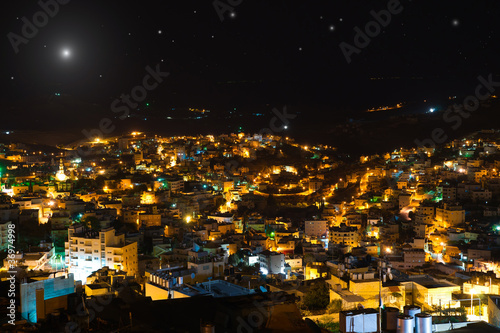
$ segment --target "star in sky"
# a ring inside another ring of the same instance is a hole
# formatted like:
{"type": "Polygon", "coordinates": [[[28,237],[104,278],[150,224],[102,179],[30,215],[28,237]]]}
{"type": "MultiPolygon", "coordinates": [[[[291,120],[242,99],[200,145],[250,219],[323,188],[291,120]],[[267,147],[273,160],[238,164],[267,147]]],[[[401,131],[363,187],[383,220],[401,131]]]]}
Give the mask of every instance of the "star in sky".
{"type": "Polygon", "coordinates": [[[454,27],[458,27],[460,25],[460,21],[458,19],[454,19],[452,20],[452,24],[454,27]]]}

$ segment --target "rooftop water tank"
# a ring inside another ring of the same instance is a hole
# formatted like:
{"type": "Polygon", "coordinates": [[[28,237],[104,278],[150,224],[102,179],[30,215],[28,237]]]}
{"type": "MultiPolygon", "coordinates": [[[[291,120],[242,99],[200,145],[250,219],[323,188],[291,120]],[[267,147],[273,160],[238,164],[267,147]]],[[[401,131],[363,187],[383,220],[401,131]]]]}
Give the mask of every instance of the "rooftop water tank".
{"type": "Polygon", "coordinates": [[[406,315],[400,315],[398,316],[397,333],[413,333],[413,322],[414,318],[412,316],[406,315]]]}
{"type": "Polygon", "coordinates": [[[394,307],[386,307],[382,315],[382,328],[383,330],[388,332],[393,333],[397,331],[397,325],[399,313],[399,309],[394,307]]]}
{"type": "Polygon", "coordinates": [[[426,313],[419,313],[415,315],[416,329],[416,333],[432,333],[432,317],[430,314],[426,313]]]}
{"type": "MultiPolygon", "coordinates": [[[[411,305],[407,305],[405,306],[404,307],[404,314],[407,315],[412,316],[414,319],[416,314],[421,313],[421,308],[417,306],[411,305]]],[[[415,318],[413,321],[413,328],[415,328],[415,318]]]]}

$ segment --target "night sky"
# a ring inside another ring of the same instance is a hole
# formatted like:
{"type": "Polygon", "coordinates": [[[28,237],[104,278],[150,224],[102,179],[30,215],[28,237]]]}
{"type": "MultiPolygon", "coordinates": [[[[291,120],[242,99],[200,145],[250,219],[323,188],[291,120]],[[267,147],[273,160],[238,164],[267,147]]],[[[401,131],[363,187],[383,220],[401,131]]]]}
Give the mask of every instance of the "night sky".
{"type": "MultiPolygon", "coordinates": [[[[109,116],[111,102],[141,83],[146,73],[145,67],[158,65],[171,75],[157,88],[149,92],[146,100],[138,107],[143,116],[166,114],[174,108],[190,108],[210,109],[213,115],[236,109],[244,113],[269,112],[274,107],[287,107],[312,117],[325,117],[333,119],[354,116],[367,108],[387,104],[435,99],[439,101],[449,96],[473,93],[479,75],[498,74],[500,37],[500,3],[496,1],[400,1],[401,13],[391,15],[391,22],[347,63],[339,45],[342,41],[354,45],[355,27],[364,30],[367,23],[374,20],[370,12],[386,9],[391,1],[235,1],[218,1],[232,7],[232,11],[223,11],[223,21],[211,1],[144,1],[140,2],[73,0],[59,7],[59,12],[15,53],[8,36],[10,32],[20,35],[24,16],[32,23],[34,14],[42,9],[36,1],[17,1],[2,9],[0,22],[4,37],[2,44],[2,115],[14,110],[30,124],[30,116],[37,118],[38,99],[60,93],[80,106],[75,110],[66,110],[66,114],[90,112],[109,116]]],[[[21,126],[8,117],[0,128],[21,126]]],[[[58,117],[48,112],[45,118],[58,117]]]]}

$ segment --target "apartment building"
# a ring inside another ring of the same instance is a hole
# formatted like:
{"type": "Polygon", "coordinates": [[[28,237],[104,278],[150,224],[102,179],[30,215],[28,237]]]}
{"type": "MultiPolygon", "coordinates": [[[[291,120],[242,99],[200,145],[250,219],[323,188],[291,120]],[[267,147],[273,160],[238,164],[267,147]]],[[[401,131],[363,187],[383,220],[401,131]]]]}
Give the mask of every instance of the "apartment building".
{"type": "Polygon", "coordinates": [[[311,237],[319,237],[317,238],[326,237],[328,234],[328,221],[326,220],[312,220],[308,221],[305,221],[305,235],[311,237]]]}
{"type": "Polygon", "coordinates": [[[138,265],[137,242],[130,242],[126,240],[124,234],[117,234],[114,228],[107,228],[100,231],[89,230],[79,223],[68,228],[68,242],[65,243],[65,251],[66,265],[69,269],[69,273],[74,273],[75,279],[84,281],[93,272],[105,266],[107,266],[113,269],[126,271],[128,275],[136,275],[138,272],[138,265]]]}

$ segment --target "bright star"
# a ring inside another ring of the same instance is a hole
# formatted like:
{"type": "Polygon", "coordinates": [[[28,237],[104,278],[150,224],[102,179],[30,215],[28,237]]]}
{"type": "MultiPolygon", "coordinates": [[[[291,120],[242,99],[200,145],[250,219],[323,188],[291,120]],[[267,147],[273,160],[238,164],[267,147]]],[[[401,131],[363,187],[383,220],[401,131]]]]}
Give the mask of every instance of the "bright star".
{"type": "Polygon", "coordinates": [[[455,27],[458,27],[460,23],[461,22],[457,19],[455,19],[452,21],[452,25],[455,27]]]}

